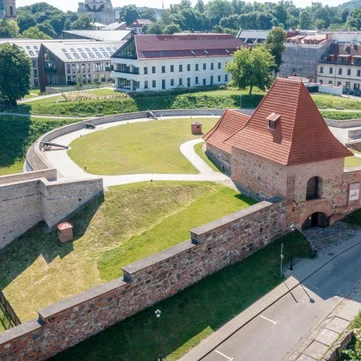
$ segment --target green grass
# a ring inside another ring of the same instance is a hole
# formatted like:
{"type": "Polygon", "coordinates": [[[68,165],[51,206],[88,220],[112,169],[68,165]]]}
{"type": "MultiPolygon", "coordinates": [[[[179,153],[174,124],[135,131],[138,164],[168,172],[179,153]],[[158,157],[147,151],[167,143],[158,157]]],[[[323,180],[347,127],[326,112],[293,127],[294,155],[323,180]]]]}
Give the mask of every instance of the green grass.
{"type": "Polygon", "coordinates": [[[308,243],[301,234],[295,233],[278,240],[244,260],[202,280],[174,296],[154,306],[127,319],[51,359],[53,361],[77,361],[81,360],[94,361],[152,361],[156,359],[158,350],[156,319],[153,312],[158,309],[162,310],[161,322],[161,333],[164,357],[166,361],[174,361],[178,359],[203,339],[218,329],[271,290],[281,282],[279,271],[279,252],[281,243],[284,243],[285,263],[289,262],[291,244],[295,246],[297,257],[312,257],[312,252],[308,243]]]}
{"type": "Polygon", "coordinates": [[[13,327],[11,322],[4,312],[1,306],[0,307],[0,332],[2,332],[9,329],[9,328],[13,327]]]}
{"type": "MultiPolygon", "coordinates": [[[[112,127],[100,132],[95,132],[77,139],[70,144],[71,149],[67,152],[72,160],[82,167],[86,166],[88,173],[104,175],[151,173],[167,173],[172,174],[197,173],[196,169],[181,153],[179,148],[182,143],[199,137],[191,134],[191,124],[194,119],[186,118],[173,119],[134,123],[112,127]]],[[[216,122],[218,118],[201,118],[204,133],[210,130],[216,122]]]]}
{"type": "Polygon", "coordinates": [[[117,93],[119,93],[114,90],[105,88],[106,89],[102,88],[104,89],[97,89],[86,91],[86,93],[95,94],[93,95],[101,96],[105,96],[117,94],[117,93]]]}
{"type": "Polygon", "coordinates": [[[360,109],[361,111],[361,101],[359,100],[351,99],[338,96],[323,94],[312,94],[312,97],[315,102],[317,106],[324,106],[328,108],[344,107],[346,109],[356,109],[354,110],[360,109]]]}
{"type": "Polygon", "coordinates": [[[139,235],[134,236],[125,243],[114,249],[103,254],[98,263],[101,277],[107,280],[111,280],[122,275],[121,267],[161,251],[171,246],[178,244],[180,240],[187,240],[189,237],[189,230],[201,225],[217,219],[227,214],[233,213],[254,203],[251,199],[241,195],[229,188],[221,188],[214,192],[210,191],[208,195],[196,200],[184,208],[162,220],[153,227],[139,235]],[[171,229],[171,236],[168,235],[171,229]]]}
{"type": "Polygon", "coordinates": [[[345,168],[360,167],[361,167],[361,158],[353,156],[349,157],[346,157],[345,160],[345,168]]]}
{"type": "Polygon", "coordinates": [[[246,198],[237,197],[237,193],[219,184],[207,182],[186,182],[182,183],[164,182],[151,182],[112,187],[106,193],[104,202],[100,199],[94,200],[70,219],[74,227],[74,241],[65,245],[58,241],[57,232],[45,233],[41,224],[28,231],[0,252],[0,287],[22,321],[26,321],[35,317],[38,309],[103,283],[110,278],[120,275],[120,266],[131,262],[189,239],[189,230],[246,206],[248,202],[246,198]],[[112,263],[112,252],[116,257],[120,255],[118,269],[112,263]],[[101,272],[97,266],[102,259],[101,272]],[[143,245],[146,240],[150,242],[147,246],[143,245]],[[179,224],[175,224],[175,220],[179,220],[179,224]],[[168,229],[171,224],[174,229],[168,229]]]}
{"type": "Polygon", "coordinates": [[[194,148],[195,152],[209,165],[214,171],[219,171],[219,170],[215,163],[207,156],[203,150],[204,141],[195,145],[194,148]]]}
{"type": "Polygon", "coordinates": [[[344,222],[355,225],[361,227],[361,209],[359,209],[346,216],[343,220],[344,222]]]}
{"type": "Polygon", "coordinates": [[[59,120],[28,117],[4,116],[0,116],[0,125],[2,136],[0,143],[0,176],[5,175],[22,172],[22,169],[26,153],[30,145],[43,134],[53,129],[77,121],[75,120],[59,120]]]}
{"type": "Polygon", "coordinates": [[[338,120],[361,119],[361,112],[357,112],[337,111],[321,111],[321,115],[322,114],[324,118],[338,120]]]}

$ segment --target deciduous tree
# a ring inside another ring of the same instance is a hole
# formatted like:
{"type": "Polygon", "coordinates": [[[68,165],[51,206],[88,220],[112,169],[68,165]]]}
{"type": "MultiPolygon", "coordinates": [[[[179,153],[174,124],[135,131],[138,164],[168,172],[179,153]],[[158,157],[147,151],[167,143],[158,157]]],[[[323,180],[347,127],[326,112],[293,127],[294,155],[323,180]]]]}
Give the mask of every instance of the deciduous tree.
{"type": "Polygon", "coordinates": [[[276,73],[278,73],[280,69],[280,67],[282,63],[282,55],[285,50],[285,43],[287,38],[287,34],[286,33],[282,27],[274,27],[269,33],[266,39],[266,44],[270,50],[272,55],[273,55],[275,64],[274,69],[276,73]]]}

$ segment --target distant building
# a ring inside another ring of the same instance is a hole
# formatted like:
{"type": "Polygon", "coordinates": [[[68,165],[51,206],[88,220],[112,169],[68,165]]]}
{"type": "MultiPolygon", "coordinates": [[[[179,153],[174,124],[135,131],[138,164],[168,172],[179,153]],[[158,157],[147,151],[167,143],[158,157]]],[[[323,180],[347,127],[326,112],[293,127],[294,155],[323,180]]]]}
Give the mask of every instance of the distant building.
{"type": "Polygon", "coordinates": [[[109,31],[113,31],[126,30],[127,28],[127,26],[125,22],[115,22],[108,25],[104,28],[101,30],[109,31]]]}
{"type": "Polygon", "coordinates": [[[225,69],[227,62],[231,61],[235,51],[243,46],[247,46],[244,42],[229,34],[178,34],[176,35],[137,35],[123,45],[112,57],[112,62],[114,70],[113,75],[117,89],[124,91],[154,91],[212,85],[227,84],[230,78],[225,69]]]}
{"type": "Polygon", "coordinates": [[[45,42],[41,44],[39,59],[40,89],[45,92],[46,86],[55,86],[76,85],[79,75],[81,75],[83,84],[91,83],[97,80],[102,82],[111,80],[111,55],[119,49],[126,41],[112,42],[85,41],[81,42],[69,41],[71,42],[45,42]]]}
{"type": "Polygon", "coordinates": [[[103,30],[106,26],[105,24],[97,23],[91,23],[90,25],[96,30],[103,30]]]}
{"type": "Polygon", "coordinates": [[[238,34],[237,33],[237,38],[241,40],[250,45],[253,45],[265,42],[266,39],[270,30],[240,30],[238,34]]]}
{"type": "Polygon", "coordinates": [[[133,22],[133,23],[129,25],[128,29],[131,30],[136,34],[142,34],[143,32],[143,27],[146,25],[151,25],[153,22],[151,20],[147,19],[138,19],[133,22]]]}
{"type": "Polygon", "coordinates": [[[78,2],[78,15],[91,15],[94,23],[95,22],[101,23],[107,25],[115,22],[115,11],[110,0],[85,0],[85,2],[78,2]]]}
{"type": "Polygon", "coordinates": [[[16,1],[14,0],[0,0],[0,19],[4,18],[7,19],[16,19],[16,1]]]}
{"type": "Polygon", "coordinates": [[[131,38],[132,34],[130,30],[107,30],[109,31],[101,30],[70,30],[68,31],[63,31],[62,36],[63,39],[83,39],[101,41],[110,42],[114,42],[126,40],[131,38]]]}

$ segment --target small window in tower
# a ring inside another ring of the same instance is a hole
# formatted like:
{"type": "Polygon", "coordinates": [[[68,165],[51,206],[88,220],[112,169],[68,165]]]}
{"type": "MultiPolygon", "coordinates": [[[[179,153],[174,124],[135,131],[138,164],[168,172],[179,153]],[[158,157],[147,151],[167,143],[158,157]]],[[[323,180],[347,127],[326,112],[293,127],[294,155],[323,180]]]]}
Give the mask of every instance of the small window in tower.
{"type": "Polygon", "coordinates": [[[281,115],[274,113],[273,113],[267,117],[268,123],[268,128],[273,131],[274,129],[275,131],[277,121],[280,119],[281,115]]]}

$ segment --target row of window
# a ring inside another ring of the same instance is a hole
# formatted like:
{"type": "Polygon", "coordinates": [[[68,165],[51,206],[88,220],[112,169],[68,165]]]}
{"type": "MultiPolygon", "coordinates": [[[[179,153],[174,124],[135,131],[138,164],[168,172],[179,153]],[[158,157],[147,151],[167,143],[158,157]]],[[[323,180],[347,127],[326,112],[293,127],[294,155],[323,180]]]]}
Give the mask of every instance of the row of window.
{"type": "MultiPolygon", "coordinates": [[[[178,68],[178,72],[183,72],[185,68],[188,72],[192,71],[192,67],[191,64],[187,64],[186,68],[182,66],[184,65],[179,63],[178,68]]],[[[172,73],[176,70],[174,65],[170,65],[168,70],[172,73]]],[[[195,64],[194,68],[195,72],[200,70],[200,64],[195,64]]],[[[156,66],[152,66],[151,68],[151,72],[152,74],[156,74],[156,66]]],[[[145,75],[148,74],[148,67],[143,67],[143,72],[145,75]]],[[[215,70],[215,63],[210,63],[210,70],[215,70]]],[[[166,66],[161,66],[161,73],[166,73],[166,66]]],[[[202,63],[202,68],[203,70],[207,70],[207,63],[202,63]]],[[[222,63],[218,61],[218,66],[217,64],[218,69],[222,69],[222,63]]]]}
{"type": "MultiPolygon", "coordinates": [[[[91,83],[92,80],[91,75],[92,74],[83,74],[82,79],[83,83],[91,83]]],[[[74,75],[68,75],[67,78],[67,83],[69,84],[76,83],[77,81],[77,77],[74,75]]],[[[100,74],[99,80],[104,81],[106,80],[106,78],[105,74],[100,74]]]]}
{"type": "MultiPolygon", "coordinates": [[[[186,78],[186,82],[187,83],[183,82],[183,78],[179,78],[177,84],[176,84],[175,79],[170,79],[170,86],[172,87],[177,85],[181,87],[185,85],[188,87],[192,86],[191,82],[191,78],[186,78]]],[[[194,84],[192,85],[202,85],[204,86],[209,85],[213,85],[214,83],[214,76],[210,76],[209,80],[209,84],[207,84],[207,79],[205,78],[202,79],[202,84],[198,76],[197,75],[194,79],[194,84]]],[[[155,88],[157,87],[157,81],[155,80],[150,81],[144,81],[144,89],[149,89],[150,87],[155,88]]],[[[162,89],[166,89],[166,81],[164,78],[162,81],[162,89]]],[[[222,78],[219,74],[217,77],[217,81],[218,83],[222,82],[222,78]]],[[[228,82],[228,74],[224,74],[224,82],[228,82]]]]}
{"type": "MultiPolygon", "coordinates": [[[[354,83],[353,88],[353,90],[359,91],[360,89],[360,83],[354,83]]],[[[351,85],[350,82],[346,82],[345,84],[345,88],[347,89],[351,89],[351,85]]],[[[342,82],[341,81],[337,81],[337,86],[342,86],[342,82]]],[[[329,80],[328,83],[329,85],[333,85],[333,81],[331,80],[329,80]]],[[[319,80],[320,83],[323,84],[323,80],[319,80]]]]}
{"type": "MultiPolygon", "coordinates": [[[[92,64],[89,63],[85,64],[67,64],[67,72],[68,74],[73,73],[90,73],[91,71],[91,65],[92,64]]],[[[111,66],[110,63],[94,63],[93,66],[93,70],[96,72],[101,72],[110,71],[111,66]]]]}
{"type": "MultiPolygon", "coordinates": [[[[345,69],[341,68],[338,68],[338,75],[343,75],[343,70],[345,69]]],[[[324,73],[324,69],[322,65],[320,68],[320,69],[319,73],[322,74],[324,73]]],[[[347,76],[351,76],[351,69],[346,69],[347,71],[347,76]]],[[[359,68],[357,71],[357,76],[360,77],[361,75],[361,71],[359,68]]],[[[333,67],[330,67],[329,70],[329,74],[333,74],[333,67]]]]}

